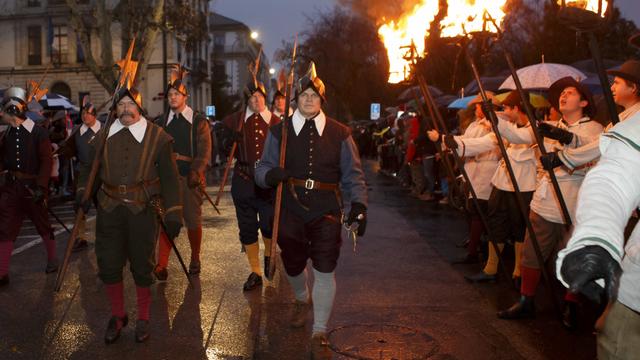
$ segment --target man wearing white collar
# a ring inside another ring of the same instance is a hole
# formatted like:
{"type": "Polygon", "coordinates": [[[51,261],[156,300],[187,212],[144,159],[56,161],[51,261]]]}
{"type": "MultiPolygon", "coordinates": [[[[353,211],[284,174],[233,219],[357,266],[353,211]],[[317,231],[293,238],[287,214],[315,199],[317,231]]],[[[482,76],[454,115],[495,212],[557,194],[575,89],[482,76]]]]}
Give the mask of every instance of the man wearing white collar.
{"type": "Polygon", "coordinates": [[[0,287],[9,285],[9,264],[13,246],[25,217],[32,220],[46,248],[48,261],[45,273],[52,273],[58,270],[55,243],[46,206],[48,187],[52,164],[52,150],[48,132],[45,128],[38,126],[26,116],[28,94],[23,88],[13,87],[5,91],[2,103],[2,121],[11,126],[0,135],[0,287]]]}
{"type": "MultiPolygon", "coordinates": [[[[101,123],[97,120],[95,107],[90,101],[88,96],[84,96],[82,105],[81,114],[82,124],[76,127],[69,138],[64,141],[57,153],[62,156],[68,159],[76,157],[78,161],[78,166],[90,166],[91,158],[89,143],[92,141],[101,129],[101,123]]],[[[72,251],[76,252],[86,249],[88,246],[86,235],[86,212],[80,221],[78,235],[72,251]]],[[[76,197],[83,195],[83,188],[76,188],[76,197]]]]}
{"type": "MultiPolygon", "coordinates": [[[[246,254],[252,271],[243,286],[243,291],[250,291],[262,285],[262,273],[259,256],[258,229],[262,235],[265,248],[264,257],[264,270],[269,268],[270,255],[273,215],[273,191],[269,189],[262,189],[255,184],[254,177],[254,170],[262,155],[264,143],[270,126],[281,121],[266,108],[266,91],[263,84],[254,79],[244,88],[244,94],[247,105],[246,109],[232,114],[223,120],[224,125],[233,133],[233,141],[237,142],[236,161],[232,179],[231,192],[237,216],[239,231],[239,237],[246,254]]],[[[228,142],[225,148],[230,148],[233,142],[228,142]]]]}
{"type": "MultiPolygon", "coordinates": [[[[170,111],[157,122],[174,140],[173,147],[180,176],[183,204],[183,222],[187,229],[187,233],[191,250],[191,260],[189,266],[189,273],[195,275],[199,274],[201,269],[200,252],[202,237],[202,192],[205,186],[205,173],[211,154],[212,141],[207,118],[202,113],[196,112],[186,104],[188,93],[184,82],[185,70],[178,65],[172,72],[171,80],[168,86],[167,95],[170,111]]],[[[166,280],[168,275],[167,267],[172,245],[162,232],[159,242],[158,263],[154,271],[157,278],[161,281],[166,280]]]]}
{"type": "MultiPolygon", "coordinates": [[[[91,192],[97,199],[96,243],[95,247],[100,279],[104,282],[111,307],[111,317],[104,338],[108,345],[119,339],[121,329],[128,324],[124,303],[123,268],[128,260],[136,287],[138,319],[136,323],[135,338],[137,342],[145,342],[149,336],[149,314],[151,299],[150,286],[153,282],[152,274],[154,267],[153,256],[159,227],[157,215],[150,201],[160,198],[164,208],[167,237],[176,238],[182,225],[182,211],[178,173],[173,155],[172,140],[160,127],[146,120],[142,115],[142,102],[140,94],[134,89],[123,88],[116,96],[116,110],[118,117],[109,128],[97,177],[91,192]]],[[[85,185],[91,165],[81,167],[79,183],[85,185]]],[[[76,204],[86,210],[91,206],[89,202],[76,204]]],[[[92,153],[91,159],[95,159],[95,148],[91,147],[92,153]]]]}
{"type": "Polygon", "coordinates": [[[256,183],[266,189],[277,187],[282,181],[283,190],[278,243],[287,278],[293,289],[296,300],[290,326],[301,328],[305,325],[310,304],[313,303],[314,322],[311,341],[312,359],[331,359],[326,336],[327,324],[332,310],[336,290],[335,273],[341,245],[341,191],[350,195],[351,210],[345,222],[349,227],[358,223],[357,235],[364,235],[366,224],[367,190],[358,152],[349,128],[332,119],[327,118],[321,108],[326,99],[323,81],[315,75],[315,66],[312,62],[309,72],[299,80],[296,92],[298,108],[290,119],[292,126],[287,126],[286,163],[284,168],[279,167],[280,141],[282,134],[282,123],[271,128],[265,144],[265,151],[256,170],[256,183]],[[306,268],[309,258],[312,262],[314,278],[312,295],[308,289],[306,268]]]}

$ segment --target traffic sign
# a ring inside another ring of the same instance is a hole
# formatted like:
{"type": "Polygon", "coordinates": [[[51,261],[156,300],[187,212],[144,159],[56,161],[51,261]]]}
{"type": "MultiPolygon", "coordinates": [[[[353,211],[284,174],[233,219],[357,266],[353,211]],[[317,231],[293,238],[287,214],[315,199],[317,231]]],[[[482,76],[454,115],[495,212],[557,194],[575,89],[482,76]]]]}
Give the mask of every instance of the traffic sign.
{"type": "Polygon", "coordinates": [[[216,111],[215,106],[211,105],[210,106],[206,106],[206,115],[209,116],[214,116],[216,115],[216,111]]]}
{"type": "Polygon", "coordinates": [[[371,111],[370,119],[373,120],[377,120],[380,118],[381,112],[381,105],[378,103],[372,103],[370,113],[371,111]]]}

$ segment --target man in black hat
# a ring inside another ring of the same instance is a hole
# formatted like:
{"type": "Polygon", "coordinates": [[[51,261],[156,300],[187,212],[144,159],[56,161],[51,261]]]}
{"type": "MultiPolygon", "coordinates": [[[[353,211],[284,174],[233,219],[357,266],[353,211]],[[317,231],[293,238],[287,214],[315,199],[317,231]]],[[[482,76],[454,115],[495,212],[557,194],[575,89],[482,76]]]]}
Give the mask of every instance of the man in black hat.
{"type": "MultiPolygon", "coordinates": [[[[264,268],[268,270],[271,243],[273,215],[273,191],[269,189],[262,189],[255,184],[254,177],[254,172],[262,154],[269,127],[279,122],[279,118],[269,111],[266,106],[266,91],[264,85],[258,81],[254,75],[252,81],[244,88],[244,94],[247,105],[245,109],[230,115],[222,121],[233,135],[233,141],[237,142],[236,161],[232,179],[231,192],[236,212],[239,230],[240,241],[246,253],[252,271],[243,286],[243,290],[247,291],[255,289],[262,285],[262,273],[259,256],[258,229],[262,235],[265,248],[264,268]]],[[[229,142],[227,148],[231,147],[232,142],[229,142]]]]}
{"type": "MultiPolygon", "coordinates": [[[[629,60],[622,64],[619,70],[608,70],[609,75],[614,75],[614,81],[611,88],[615,103],[625,109],[618,116],[622,123],[640,111],[640,61],[636,60],[629,60]]],[[[546,167],[557,167],[563,165],[572,170],[590,163],[597,160],[600,156],[599,142],[582,141],[581,137],[577,136],[574,141],[578,144],[578,147],[551,153],[540,159],[546,167]]],[[[557,131],[557,137],[573,138],[573,134],[568,134],[557,131]]],[[[605,129],[605,132],[610,130],[613,124],[609,124],[605,129]]]]}
{"type": "Polygon", "coordinates": [[[52,164],[52,150],[47,129],[36,125],[26,114],[27,104],[31,98],[23,88],[12,87],[4,91],[1,114],[3,122],[9,125],[8,129],[0,134],[0,287],[9,285],[9,265],[14,243],[20,231],[24,218],[28,217],[34,224],[46,247],[48,260],[45,272],[50,273],[57,271],[56,246],[47,210],[48,187],[52,164]]]}
{"type": "Polygon", "coordinates": [[[326,116],[320,107],[326,100],[324,83],[316,76],[315,67],[312,62],[309,72],[299,80],[296,90],[297,111],[287,120],[286,168],[279,167],[280,143],[282,132],[282,123],[271,128],[266,141],[264,153],[256,171],[256,182],[265,189],[274,188],[283,182],[283,192],[278,243],[282,251],[281,256],[289,282],[293,289],[296,301],[291,323],[292,327],[304,327],[309,307],[313,303],[314,320],[312,338],[312,354],[314,359],[327,359],[331,357],[326,336],[327,324],[332,310],[336,288],[335,273],[341,245],[341,190],[350,195],[351,209],[346,221],[349,226],[359,224],[357,232],[359,236],[364,235],[366,224],[367,190],[358,152],[349,128],[326,116]],[[306,266],[310,258],[312,262],[314,277],[313,291],[311,297],[308,290],[306,266]]]}
{"type": "MultiPolygon", "coordinates": [[[[189,268],[189,274],[199,274],[201,269],[200,253],[202,238],[202,193],[205,182],[205,171],[211,155],[212,144],[208,120],[205,115],[192,109],[187,104],[188,92],[184,82],[187,71],[177,64],[172,71],[171,78],[167,91],[167,99],[170,109],[169,113],[157,122],[174,140],[173,147],[180,176],[182,198],[183,202],[183,221],[186,228],[191,250],[191,258],[189,268]]],[[[171,250],[171,244],[164,233],[160,233],[158,263],[154,271],[157,278],[162,281],[166,280],[168,275],[167,269],[168,261],[171,250]]]]}
{"type": "MultiPolygon", "coordinates": [[[[565,77],[553,83],[549,89],[549,99],[553,107],[562,114],[562,118],[554,123],[543,123],[538,126],[541,134],[547,138],[544,145],[548,152],[571,148],[577,146],[573,136],[553,136],[557,133],[574,134],[580,137],[582,142],[597,141],[603,126],[590,118],[596,113],[592,96],[587,87],[581,84],[571,77],[565,77]]],[[[570,234],[566,227],[559,201],[551,185],[548,173],[544,172],[539,178],[530,206],[529,218],[544,260],[557,250],[564,248],[570,234]]],[[[498,312],[498,317],[504,319],[516,319],[533,317],[535,313],[534,299],[541,274],[540,265],[536,256],[530,235],[527,230],[521,256],[521,297],[516,303],[507,309],[498,312]]],[[[575,221],[575,212],[578,192],[589,166],[585,166],[570,172],[563,168],[556,168],[554,172],[559,184],[561,193],[573,221],[575,221]]],[[[565,307],[563,323],[568,329],[575,329],[577,320],[577,298],[568,292],[565,297],[565,307]]],[[[536,142],[532,136],[531,143],[536,142]]]]}
{"type": "MultiPolygon", "coordinates": [[[[151,202],[160,200],[163,205],[167,236],[175,239],[182,225],[182,209],[180,197],[180,183],[171,138],[162,128],[145,119],[143,115],[142,98],[137,89],[124,87],[115,96],[117,118],[107,130],[101,162],[93,188],[88,190],[97,197],[96,243],[95,248],[100,280],[104,281],[111,308],[112,316],[108,324],[104,339],[107,344],[113,343],[119,338],[122,328],[127,325],[128,319],[124,305],[123,269],[128,261],[136,287],[138,319],[136,323],[135,338],[136,342],[145,342],[149,336],[149,317],[151,298],[150,286],[153,282],[154,252],[159,229],[158,213],[151,202]]],[[[79,184],[86,185],[91,165],[81,167],[79,184]]],[[[77,203],[87,211],[90,203],[77,203]]],[[[91,159],[95,159],[95,148],[91,147],[91,159]]]]}
{"type": "MultiPolygon", "coordinates": [[[[97,119],[96,107],[92,104],[88,96],[84,96],[82,104],[81,113],[82,124],[77,126],[73,131],[71,136],[62,144],[57,153],[67,159],[75,157],[78,161],[78,167],[87,167],[91,166],[90,142],[92,141],[101,129],[102,125],[97,119]]],[[[72,251],[80,251],[86,249],[88,245],[86,234],[86,212],[80,221],[78,235],[72,251]]],[[[76,196],[82,196],[84,188],[76,188],[76,196]]]]}

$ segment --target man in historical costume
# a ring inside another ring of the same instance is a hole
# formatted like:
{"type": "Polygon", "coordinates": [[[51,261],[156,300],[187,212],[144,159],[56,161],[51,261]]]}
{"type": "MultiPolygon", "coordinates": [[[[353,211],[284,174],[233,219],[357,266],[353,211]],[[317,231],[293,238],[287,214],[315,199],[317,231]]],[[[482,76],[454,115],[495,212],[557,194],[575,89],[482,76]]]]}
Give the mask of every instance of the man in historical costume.
{"type": "Polygon", "coordinates": [[[264,264],[265,274],[269,266],[273,216],[273,190],[259,188],[254,181],[255,169],[263,153],[264,143],[270,126],[277,123],[281,120],[266,108],[266,91],[263,84],[258,81],[254,75],[252,81],[244,88],[244,94],[247,105],[245,109],[230,115],[223,120],[224,125],[231,131],[233,140],[237,143],[237,150],[235,154],[236,161],[233,173],[231,191],[236,212],[239,230],[239,237],[251,268],[251,272],[243,286],[244,291],[252,290],[262,285],[262,271],[260,265],[258,235],[258,229],[262,235],[265,248],[264,264]]]}
{"type": "Polygon", "coordinates": [[[602,328],[597,333],[597,355],[600,360],[621,359],[636,359],[640,353],[640,279],[640,229],[637,225],[625,243],[625,228],[631,215],[640,205],[640,113],[636,112],[600,136],[599,145],[600,160],[588,173],[580,190],[574,231],[566,247],[558,255],[556,267],[558,279],[574,293],[580,292],[595,301],[600,301],[603,293],[609,298],[609,309],[602,328]]]}
{"type": "MultiPolygon", "coordinates": [[[[465,168],[477,197],[479,206],[485,215],[488,213],[488,202],[492,189],[491,178],[495,173],[498,166],[501,155],[498,147],[495,144],[486,151],[477,153],[477,154],[465,151],[459,154],[465,159],[465,168]]],[[[469,264],[479,262],[478,248],[479,248],[482,234],[485,230],[481,217],[471,199],[467,203],[467,210],[470,214],[469,229],[469,242],[467,246],[467,255],[462,259],[455,261],[454,264],[469,264]]],[[[471,101],[469,106],[473,107],[474,111],[474,119],[465,130],[464,134],[460,136],[461,140],[480,138],[488,134],[492,133],[491,125],[485,116],[481,106],[482,99],[479,95],[471,101]]],[[[441,139],[441,135],[435,130],[430,130],[428,133],[430,140],[437,141],[441,139]]],[[[486,93],[495,105],[500,105],[492,92],[486,93]]]]}
{"type": "Polygon", "coordinates": [[[0,136],[0,287],[9,284],[9,265],[13,247],[25,217],[29,218],[34,224],[38,233],[42,237],[47,253],[46,273],[52,273],[57,271],[56,245],[47,209],[48,188],[52,163],[52,149],[47,129],[36,125],[26,114],[27,104],[31,98],[23,88],[12,87],[5,90],[2,102],[2,121],[10,126],[0,136]]]}
{"type": "Polygon", "coordinates": [[[283,123],[271,128],[265,144],[265,151],[256,171],[256,181],[263,188],[274,188],[283,182],[283,190],[278,243],[282,251],[281,255],[287,277],[293,289],[296,301],[291,323],[292,327],[304,327],[308,311],[313,302],[314,320],[312,338],[312,353],[315,359],[330,359],[326,335],[328,321],[332,310],[336,288],[335,273],[341,245],[341,223],[342,191],[350,196],[349,201],[352,207],[345,223],[355,226],[359,222],[358,235],[364,235],[366,224],[367,190],[357,148],[351,136],[349,128],[326,116],[321,107],[326,100],[324,83],[316,75],[313,62],[309,71],[297,84],[296,97],[298,108],[289,119],[287,126],[286,163],[285,168],[279,167],[280,145],[283,123]],[[309,295],[306,266],[310,258],[312,262],[314,277],[313,292],[309,295]]]}
{"type": "MultiPolygon", "coordinates": [[[[77,126],[73,131],[70,137],[62,144],[57,153],[68,159],[75,157],[78,161],[78,168],[83,167],[90,167],[93,159],[91,156],[90,143],[95,137],[101,129],[102,125],[97,119],[97,114],[95,106],[91,103],[89,98],[86,95],[83,100],[81,111],[81,116],[82,124],[77,126]]],[[[86,249],[88,245],[86,230],[86,212],[81,220],[77,238],[72,251],[80,251],[86,249]]],[[[82,196],[84,188],[76,188],[76,196],[82,196]]]]}
{"type": "MultiPolygon", "coordinates": [[[[618,116],[621,122],[625,121],[640,111],[640,61],[636,60],[629,60],[622,64],[619,70],[608,70],[609,75],[614,76],[614,81],[611,88],[615,103],[625,109],[618,116]]],[[[564,150],[553,153],[549,153],[547,157],[542,158],[543,163],[555,167],[563,165],[571,170],[587,165],[591,162],[596,161],[600,155],[599,141],[583,141],[579,135],[574,140],[578,145],[578,147],[564,150]]],[[[609,124],[605,129],[606,133],[614,124],[609,124]]]]}
{"type": "MultiPolygon", "coordinates": [[[[539,125],[540,133],[546,137],[545,149],[549,152],[578,147],[575,140],[579,136],[584,144],[588,141],[597,141],[603,129],[602,125],[590,118],[595,115],[595,104],[588,88],[570,77],[565,77],[552,84],[549,89],[550,104],[562,114],[561,120],[553,123],[546,122],[539,125]]],[[[539,178],[530,206],[529,218],[545,262],[556,250],[563,249],[571,233],[567,228],[557,196],[551,185],[548,173],[544,172],[539,178]]],[[[535,316],[534,297],[542,274],[529,232],[526,233],[522,255],[520,299],[510,307],[497,313],[497,317],[504,319],[512,319],[529,318],[535,316]]],[[[563,166],[554,169],[564,201],[574,222],[578,192],[585,176],[591,166],[587,165],[569,172],[563,166]]],[[[577,297],[568,292],[565,296],[565,305],[563,324],[569,329],[575,329],[577,320],[577,297]]],[[[531,143],[536,142],[531,133],[531,143]]]]}
{"type": "MultiPolygon", "coordinates": [[[[168,114],[157,121],[158,125],[162,127],[174,140],[173,147],[180,176],[181,189],[183,205],[183,223],[187,230],[191,251],[191,259],[189,267],[189,274],[199,274],[201,269],[200,253],[202,238],[202,212],[203,194],[205,183],[205,173],[211,154],[212,141],[207,117],[187,105],[188,92],[185,83],[186,70],[179,65],[172,71],[170,83],[167,90],[167,98],[170,110],[168,114]]],[[[171,250],[171,244],[164,233],[160,233],[158,263],[154,271],[157,278],[163,281],[167,279],[168,274],[167,270],[168,260],[171,250]]]]}
{"type": "MultiPolygon", "coordinates": [[[[271,108],[272,113],[280,119],[284,119],[284,113],[286,106],[286,99],[284,91],[286,84],[286,76],[283,69],[281,70],[277,82],[277,86],[275,94],[274,92],[271,108]]],[[[289,112],[289,117],[294,112],[290,107],[289,112]]]]}
{"type": "MultiPolygon", "coordinates": [[[[167,236],[172,239],[177,236],[182,225],[182,208],[180,198],[180,182],[174,157],[171,137],[158,126],[144,119],[141,96],[136,89],[123,87],[115,96],[117,118],[109,128],[96,180],[91,192],[98,198],[95,248],[100,278],[105,283],[112,314],[104,338],[107,344],[114,343],[119,337],[122,327],[127,326],[128,320],[124,305],[123,269],[128,260],[136,287],[138,319],[136,323],[135,338],[137,342],[145,342],[149,336],[149,314],[151,299],[150,287],[153,282],[154,252],[159,229],[158,213],[150,202],[160,199],[164,209],[167,236]]],[[[90,166],[81,168],[80,183],[85,185],[88,177],[90,166]]],[[[78,205],[87,210],[91,203],[87,202],[78,205]]],[[[95,148],[92,147],[92,153],[95,160],[95,148]]]]}

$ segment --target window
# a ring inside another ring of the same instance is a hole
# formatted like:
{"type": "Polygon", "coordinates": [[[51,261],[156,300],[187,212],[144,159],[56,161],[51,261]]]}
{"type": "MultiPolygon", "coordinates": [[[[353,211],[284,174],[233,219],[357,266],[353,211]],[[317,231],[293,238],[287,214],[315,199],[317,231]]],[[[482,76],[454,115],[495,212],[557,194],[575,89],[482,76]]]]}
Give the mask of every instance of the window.
{"type": "Polygon", "coordinates": [[[214,37],[214,51],[217,52],[222,52],[224,51],[225,41],[225,34],[223,33],[221,34],[215,34],[214,37]]]}
{"type": "Polygon", "coordinates": [[[27,28],[28,36],[28,65],[42,65],[42,33],[41,26],[30,26],[27,28]]]}
{"type": "Polygon", "coordinates": [[[40,7],[41,5],[41,1],[39,0],[27,0],[27,7],[40,7]]]}
{"type": "MultiPolygon", "coordinates": [[[[81,36],[77,35],[76,40],[76,62],[79,63],[84,63],[85,61],[85,56],[81,43],[80,37],[81,36]]],[[[89,33],[89,44],[91,44],[91,39],[89,33]]]]}
{"type": "Polygon", "coordinates": [[[51,59],[53,63],[59,65],[67,62],[68,48],[68,40],[67,27],[63,25],[55,25],[52,27],[53,37],[51,47],[51,59]]]}

